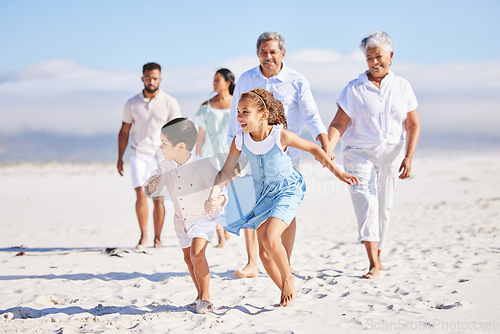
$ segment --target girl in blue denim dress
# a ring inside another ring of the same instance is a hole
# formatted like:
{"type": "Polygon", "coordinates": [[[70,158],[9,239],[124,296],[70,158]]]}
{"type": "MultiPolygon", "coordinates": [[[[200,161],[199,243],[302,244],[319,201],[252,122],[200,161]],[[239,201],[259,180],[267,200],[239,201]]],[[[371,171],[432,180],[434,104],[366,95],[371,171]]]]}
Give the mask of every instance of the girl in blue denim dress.
{"type": "Polygon", "coordinates": [[[217,175],[209,197],[205,203],[205,209],[209,214],[216,209],[215,201],[223,186],[227,185],[233,176],[234,169],[242,150],[248,158],[252,173],[255,198],[238,189],[232,192],[240,198],[252,201],[249,212],[241,210],[226,210],[226,220],[223,225],[229,231],[238,234],[241,228],[249,228],[257,231],[260,258],[267,273],[281,291],[280,306],[289,306],[295,297],[294,277],[291,272],[286,252],[280,240],[281,235],[294,218],[305,191],[305,182],[301,174],[293,168],[291,160],[286,151],[289,146],[309,152],[338,178],[350,185],[359,183],[357,177],[340,171],[322,149],[314,143],[303,139],[295,134],[286,130],[287,125],[283,107],[280,101],[274,98],[273,94],[263,89],[256,89],[242,94],[238,104],[237,119],[241,126],[231,145],[229,155],[222,169],[217,175]]]}

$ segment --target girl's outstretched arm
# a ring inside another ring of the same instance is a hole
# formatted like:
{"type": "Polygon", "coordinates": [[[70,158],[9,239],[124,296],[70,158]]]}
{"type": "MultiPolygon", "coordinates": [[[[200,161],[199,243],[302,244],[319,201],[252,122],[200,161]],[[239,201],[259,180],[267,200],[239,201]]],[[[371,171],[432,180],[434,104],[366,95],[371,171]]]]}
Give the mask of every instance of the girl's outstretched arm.
{"type": "Polygon", "coordinates": [[[205,211],[209,213],[213,212],[218,205],[216,206],[217,202],[213,200],[219,197],[220,190],[230,182],[234,175],[234,170],[242,151],[237,150],[234,138],[230,147],[230,151],[227,158],[225,163],[220,172],[216,175],[213,186],[211,190],[208,198],[205,203],[205,211]]]}
{"type": "Polygon", "coordinates": [[[289,146],[311,153],[323,166],[328,168],[338,179],[350,185],[354,184],[359,185],[359,181],[357,177],[353,175],[342,172],[333,162],[329,156],[325,153],[323,149],[316,144],[310,141],[306,140],[291,132],[286,130],[282,130],[280,139],[283,147],[289,146]]]}

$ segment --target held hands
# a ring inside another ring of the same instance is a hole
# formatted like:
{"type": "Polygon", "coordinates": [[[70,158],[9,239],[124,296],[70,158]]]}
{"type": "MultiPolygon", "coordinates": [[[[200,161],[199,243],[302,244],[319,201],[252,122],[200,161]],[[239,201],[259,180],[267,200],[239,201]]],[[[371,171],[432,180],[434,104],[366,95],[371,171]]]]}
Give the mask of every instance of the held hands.
{"type": "Polygon", "coordinates": [[[322,146],[322,148],[330,159],[333,160],[335,159],[334,148],[336,147],[333,145],[328,141],[326,141],[322,146]]]}
{"type": "Polygon", "coordinates": [[[223,203],[225,199],[224,196],[219,195],[219,196],[214,197],[210,197],[205,201],[204,208],[206,213],[211,214],[223,203]]]}
{"type": "Polygon", "coordinates": [[[149,194],[151,194],[156,191],[157,188],[160,181],[160,175],[158,174],[154,174],[156,175],[151,176],[147,183],[147,190],[149,194]]]}
{"type": "MultiPolygon", "coordinates": [[[[326,141],[324,141],[321,147],[326,154],[328,158],[332,161],[335,159],[334,148],[336,148],[332,145],[330,143],[327,139],[326,141]]],[[[322,163],[323,167],[323,168],[327,167],[324,161],[316,157],[316,160],[321,163],[322,163]]]]}

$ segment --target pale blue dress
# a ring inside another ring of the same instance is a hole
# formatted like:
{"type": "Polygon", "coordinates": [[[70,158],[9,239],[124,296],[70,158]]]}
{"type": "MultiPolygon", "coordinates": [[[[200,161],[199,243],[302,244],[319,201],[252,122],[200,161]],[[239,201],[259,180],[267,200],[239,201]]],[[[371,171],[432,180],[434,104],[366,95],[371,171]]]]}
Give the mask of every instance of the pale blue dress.
{"type": "Polygon", "coordinates": [[[214,108],[210,105],[210,101],[207,101],[207,104],[202,105],[194,116],[193,120],[198,126],[203,128],[206,133],[204,144],[200,152],[201,157],[206,158],[215,157],[217,164],[216,168],[221,169],[226,159],[229,152],[229,147],[226,142],[229,114],[231,109],[218,109],[214,108]]]}
{"type": "Polygon", "coordinates": [[[291,223],[304,196],[306,188],[305,182],[301,174],[293,168],[292,162],[288,154],[282,150],[280,139],[281,125],[275,125],[267,138],[260,142],[254,141],[249,134],[244,134],[241,130],[236,134],[235,141],[236,147],[248,156],[252,174],[235,179],[228,185],[229,202],[225,209],[225,214],[219,222],[227,231],[239,235],[239,231],[243,228],[255,230],[271,216],[283,220],[287,225],[291,223]],[[260,147],[269,147],[266,152],[256,152],[260,147]]]}

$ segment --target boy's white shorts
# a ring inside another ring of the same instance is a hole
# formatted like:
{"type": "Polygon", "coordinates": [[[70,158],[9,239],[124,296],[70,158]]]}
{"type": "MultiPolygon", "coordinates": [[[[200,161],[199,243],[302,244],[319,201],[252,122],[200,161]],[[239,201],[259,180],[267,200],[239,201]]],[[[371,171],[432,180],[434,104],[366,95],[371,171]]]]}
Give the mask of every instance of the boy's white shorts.
{"type": "Polygon", "coordinates": [[[196,223],[188,227],[176,228],[176,232],[181,248],[185,249],[186,248],[191,247],[193,238],[199,238],[204,239],[210,242],[215,232],[216,224],[216,220],[204,220],[196,223]]]}

